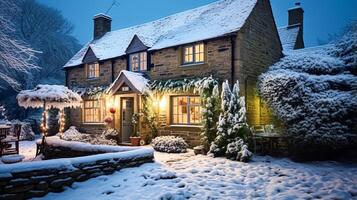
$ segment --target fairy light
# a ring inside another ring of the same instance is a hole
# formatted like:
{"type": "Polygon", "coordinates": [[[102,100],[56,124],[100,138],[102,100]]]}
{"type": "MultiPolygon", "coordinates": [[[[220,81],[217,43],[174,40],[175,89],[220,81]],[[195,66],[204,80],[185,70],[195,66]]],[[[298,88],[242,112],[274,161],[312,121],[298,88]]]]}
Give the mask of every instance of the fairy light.
{"type": "Polygon", "coordinates": [[[47,118],[47,114],[48,110],[46,107],[44,111],[42,114],[42,118],[40,127],[44,136],[47,134],[47,128],[48,130],[47,126],[47,122],[46,124],[47,118]]]}
{"type": "Polygon", "coordinates": [[[61,109],[59,115],[59,123],[60,127],[59,128],[60,135],[62,138],[63,134],[63,133],[65,129],[65,114],[63,109],[61,109]]]}

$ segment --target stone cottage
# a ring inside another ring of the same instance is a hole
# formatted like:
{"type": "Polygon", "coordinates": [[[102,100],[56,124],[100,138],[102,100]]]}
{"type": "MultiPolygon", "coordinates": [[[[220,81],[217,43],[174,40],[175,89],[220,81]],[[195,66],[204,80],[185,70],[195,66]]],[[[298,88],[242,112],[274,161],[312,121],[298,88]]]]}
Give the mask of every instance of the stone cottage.
{"type": "MultiPolygon", "coordinates": [[[[135,128],[132,122],[133,114],[141,112],[143,105],[143,100],[142,96],[148,82],[156,80],[171,80],[190,79],[211,76],[220,81],[227,80],[231,83],[239,80],[242,94],[246,99],[248,123],[254,125],[269,124],[269,113],[257,95],[256,88],[257,77],[271,65],[280,59],[283,55],[283,47],[289,46],[295,48],[303,47],[302,30],[302,10],[299,6],[289,10],[289,26],[278,30],[275,23],[269,0],[221,0],[207,5],[143,24],[114,31],[111,30],[111,17],[101,14],[94,16],[94,31],[93,40],[86,44],[64,67],[66,74],[66,85],[70,88],[77,91],[82,95],[84,100],[82,108],[70,110],[71,124],[79,127],[81,131],[89,133],[101,133],[106,127],[104,123],[105,116],[112,116],[113,121],[111,126],[119,132],[119,140],[123,143],[127,143],[135,128]],[[290,45],[282,44],[278,33],[284,35],[284,42],[290,45]]],[[[183,93],[166,93],[157,97],[155,109],[159,117],[158,135],[178,135],[182,137],[192,146],[198,145],[200,141],[201,121],[201,111],[200,98],[197,94],[183,93]]],[[[142,122],[137,125],[137,129],[143,134],[148,128],[142,122]]]]}

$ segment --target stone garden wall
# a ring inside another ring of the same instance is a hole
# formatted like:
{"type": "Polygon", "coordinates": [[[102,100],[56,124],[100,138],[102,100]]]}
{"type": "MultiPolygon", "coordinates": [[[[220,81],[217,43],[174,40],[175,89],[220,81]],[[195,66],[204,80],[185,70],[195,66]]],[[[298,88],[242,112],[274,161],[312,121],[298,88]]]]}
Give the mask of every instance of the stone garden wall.
{"type": "MultiPolygon", "coordinates": [[[[116,148],[119,152],[106,153],[102,154],[72,158],[67,158],[12,164],[0,166],[0,199],[9,199],[13,200],[20,199],[26,199],[34,197],[41,197],[50,192],[59,192],[63,191],[64,187],[72,185],[73,182],[81,182],[98,176],[111,174],[116,171],[128,167],[132,167],[140,165],[144,163],[153,161],[153,150],[150,148],[134,148],[127,150],[131,147],[119,147],[101,146],[100,152],[106,149],[110,152],[116,148]]],[[[67,153],[69,143],[67,141],[62,151],[58,151],[57,153],[67,153]]],[[[95,148],[86,148],[91,151],[86,153],[94,154],[95,148]]],[[[77,146],[74,145],[79,153],[77,141],[77,146]]]]}

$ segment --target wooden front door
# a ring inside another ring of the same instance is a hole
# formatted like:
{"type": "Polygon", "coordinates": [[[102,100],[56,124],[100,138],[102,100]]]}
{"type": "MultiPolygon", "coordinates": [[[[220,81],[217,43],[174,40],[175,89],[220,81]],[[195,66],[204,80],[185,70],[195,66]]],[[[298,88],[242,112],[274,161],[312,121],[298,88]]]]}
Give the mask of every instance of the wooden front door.
{"type": "Polygon", "coordinates": [[[124,97],[126,98],[121,98],[121,127],[122,138],[122,142],[130,142],[130,137],[132,134],[134,130],[133,129],[132,118],[134,111],[134,98],[130,97],[124,97]]]}

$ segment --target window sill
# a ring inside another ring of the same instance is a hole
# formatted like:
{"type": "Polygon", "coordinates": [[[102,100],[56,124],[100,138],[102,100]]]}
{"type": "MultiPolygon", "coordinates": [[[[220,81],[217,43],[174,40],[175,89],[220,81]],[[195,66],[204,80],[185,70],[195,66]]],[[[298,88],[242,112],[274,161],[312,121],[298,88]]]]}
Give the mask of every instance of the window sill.
{"type": "Polygon", "coordinates": [[[174,125],[170,125],[170,127],[182,127],[197,128],[201,128],[204,126],[200,125],[196,125],[184,124],[172,124],[174,125]]]}
{"type": "Polygon", "coordinates": [[[190,67],[201,66],[205,64],[204,62],[199,62],[197,63],[193,63],[183,64],[179,66],[181,67],[190,67]]]}
{"type": "Polygon", "coordinates": [[[98,122],[96,123],[90,123],[86,122],[88,123],[81,123],[84,125],[105,125],[105,123],[98,122]]]}
{"type": "Polygon", "coordinates": [[[101,77],[94,77],[92,78],[87,78],[87,80],[97,80],[101,77]]]}

